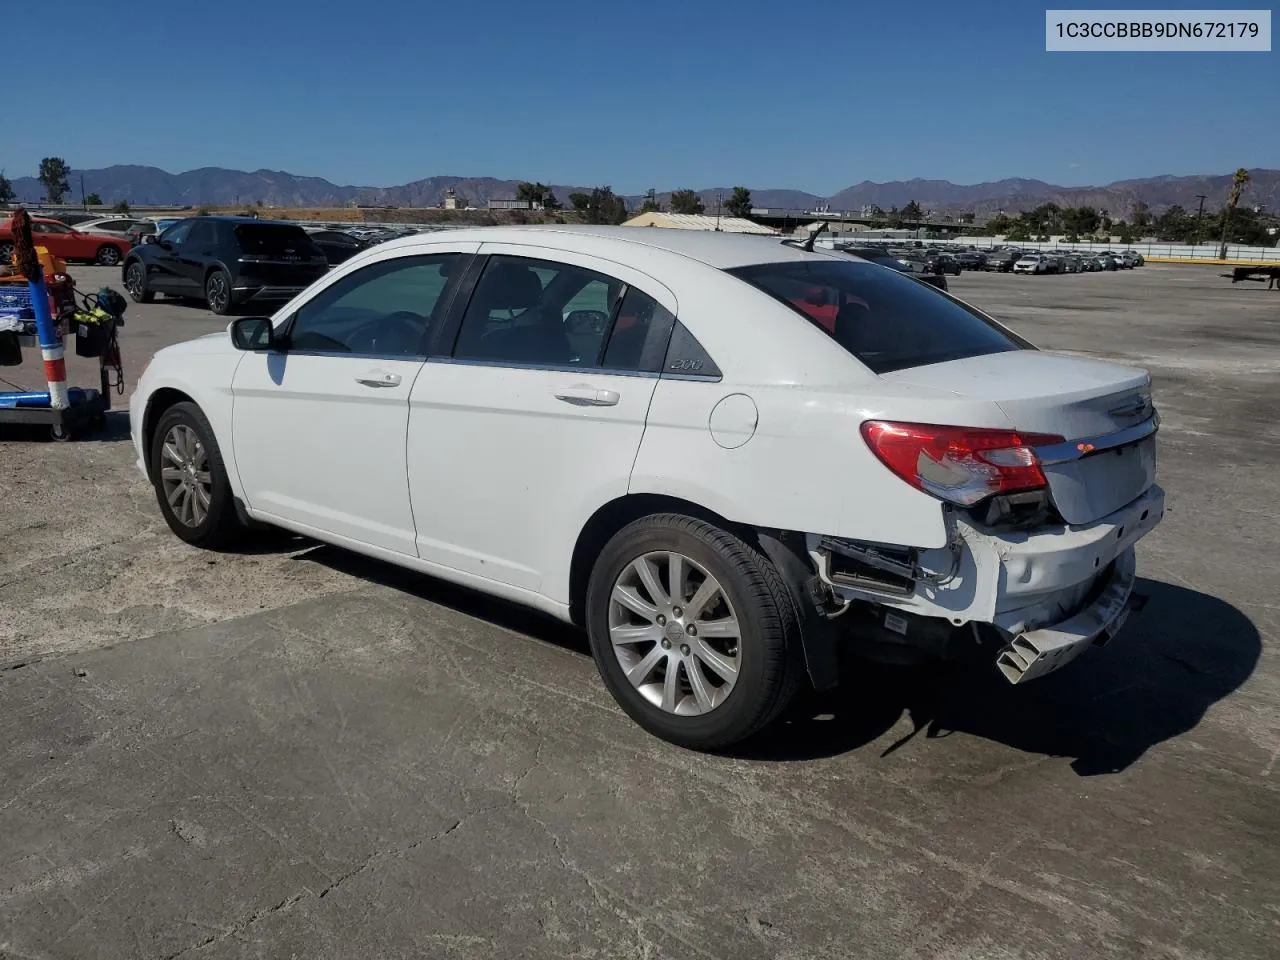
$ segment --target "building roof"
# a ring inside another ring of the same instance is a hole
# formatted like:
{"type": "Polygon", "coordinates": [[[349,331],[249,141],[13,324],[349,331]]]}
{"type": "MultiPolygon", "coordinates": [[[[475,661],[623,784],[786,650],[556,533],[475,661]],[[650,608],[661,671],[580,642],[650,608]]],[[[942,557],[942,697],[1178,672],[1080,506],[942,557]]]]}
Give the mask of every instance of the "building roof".
{"type": "Polygon", "coordinates": [[[745,218],[722,216],[683,214],[650,211],[637,216],[625,222],[622,226],[633,227],[653,227],[733,233],[768,235],[777,235],[776,229],[759,225],[745,218]]]}

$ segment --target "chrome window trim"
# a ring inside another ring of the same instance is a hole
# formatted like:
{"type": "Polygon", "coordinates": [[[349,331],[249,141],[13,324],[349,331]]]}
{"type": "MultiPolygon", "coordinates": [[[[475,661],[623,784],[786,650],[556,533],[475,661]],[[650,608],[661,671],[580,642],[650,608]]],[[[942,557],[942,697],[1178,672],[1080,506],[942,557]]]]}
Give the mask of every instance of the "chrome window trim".
{"type": "Polygon", "coordinates": [[[661,375],[657,372],[615,369],[591,365],[549,364],[497,360],[481,358],[462,358],[433,356],[427,359],[427,363],[435,363],[468,366],[478,366],[511,369],[617,376],[657,379],[661,375]]]}
{"type": "Polygon", "coordinates": [[[1159,427],[1159,414],[1153,411],[1152,417],[1141,423],[1107,434],[1032,448],[1041,465],[1053,465],[1077,461],[1096,453],[1121,447],[1141,441],[1156,434],[1159,427]]]}

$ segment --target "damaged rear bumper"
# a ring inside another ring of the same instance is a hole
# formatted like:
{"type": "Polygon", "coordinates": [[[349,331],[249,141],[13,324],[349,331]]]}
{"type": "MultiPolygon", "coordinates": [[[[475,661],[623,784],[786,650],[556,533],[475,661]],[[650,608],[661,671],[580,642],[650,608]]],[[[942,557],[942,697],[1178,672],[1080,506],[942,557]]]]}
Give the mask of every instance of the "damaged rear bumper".
{"type": "Polygon", "coordinates": [[[922,550],[809,537],[809,552],[820,580],[836,603],[856,603],[879,612],[880,625],[896,635],[895,644],[948,650],[962,630],[976,643],[978,634],[1000,638],[996,667],[1013,683],[1025,682],[1063,667],[1091,644],[1106,642],[1121,628],[1133,604],[1136,569],[1134,545],[1160,522],[1164,514],[1164,492],[1155,484],[1130,503],[1094,523],[1029,531],[994,531],[953,515],[950,542],[946,548],[922,550]]]}
{"type": "Polygon", "coordinates": [[[997,668],[1012,683],[1016,684],[1040,677],[1065,666],[1092,644],[1108,642],[1124,624],[1134,599],[1133,591],[1136,578],[1135,549],[1131,546],[1113,561],[1100,589],[1086,607],[1067,619],[1054,625],[1026,631],[1015,636],[996,657],[997,668]]]}

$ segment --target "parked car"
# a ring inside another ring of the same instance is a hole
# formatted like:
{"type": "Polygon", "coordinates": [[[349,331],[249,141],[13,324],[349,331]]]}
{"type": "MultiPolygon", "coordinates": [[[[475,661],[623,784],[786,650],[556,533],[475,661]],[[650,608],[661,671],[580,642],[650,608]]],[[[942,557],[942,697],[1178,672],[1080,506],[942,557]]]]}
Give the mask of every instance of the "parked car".
{"type": "Polygon", "coordinates": [[[127,240],[129,229],[141,221],[131,217],[113,216],[111,217],[99,217],[84,221],[76,225],[76,229],[82,232],[109,235],[127,240]]]}
{"type": "Polygon", "coordinates": [[[142,218],[126,230],[126,238],[131,246],[137,246],[145,242],[148,237],[153,237],[181,219],[172,217],[160,217],[156,218],[142,218]]]}
{"type": "MultiPolygon", "coordinates": [[[[129,249],[126,241],[110,236],[84,233],[57,220],[44,217],[31,217],[33,241],[36,245],[46,247],[52,256],[68,261],[78,261],[111,266],[119,264],[129,249]]],[[[0,219],[0,263],[9,264],[13,253],[13,237],[10,218],[0,219]]]]}
{"type": "Polygon", "coordinates": [[[214,314],[225,315],[250,302],[288,300],[329,271],[327,257],[297,224],[239,217],[206,216],[183,219],[171,225],[154,241],[130,249],[122,267],[122,278],[127,291],[135,302],[149,302],[158,293],[203,299],[214,314]]]}
{"type": "Polygon", "coordinates": [[[1141,257],[1132,251],[1124,251],[1119,255],[1119,259],[1123,264],[1125,268],[1132,269],[1139,265],[1142,261],[1141,257]]]}
{"type": "Polygon", "coordinates": [[[131,397],[131,440],[169,528],[184,541],[207,548],[231,543],[249,521],[274,525],[536,608],[584,628],[605,685],[631,717],[654,734],[690,748],[721,749],[776,719],[805,675],[820,690],[838,682],[837,653],[984,657],[1014,684],[1054,671],[1122,626],[1135,584],[1134,544],[1162,520],[1165,496],[1153,482],[1156,426],[1149,374],[1129,366],[1043,353],[990,317],[894,271],[844,255],[716,232],[517,227],[436,232],[373,247],[335,268],[275,317],[241,317],[222,333],[159,350],[131,397]]]}
{"type": "Polygon", "coordinates": [[[986,257],[980,252],[975,250],[959,251],[954,255],[957,262],[962,269],[967,270],[982,270],[986,268],[986,257]]]}
{"type": "Polygon", "coordinates": [[[1081,272],[1094,272],[1099,271],[1100,267],[1095,256],[1087,253],[1079,255],[1081,272]]]}
{"type": "Polygon", "coordinates": [[[959,277],[961,271],[961,266],[957,259],[949,253],[934,250],[927,254],[923,263],[923,271],[939,275],[949,273],[959,277]]]}
{"type": "Polygon", "coordinates": [[[336,266],[370,245],[346,232],[324,228],[303,228],[308,236],[324,253],[330,266],[336,266]]]}
{"type": "Polygon", "coordinates": [[[910,274],[921,282],[944,290],[948,289],[946,278],[941,274],[914,273],[910,261],[894,256],[882,248],[846,248],[843,252],[902,273],[910,274]]]}
{"type": "Polygon", "coordinates": [[[1002,249],[988,252],[986,256],[986,270],[998,272],[1011,272],[1020,255],[1018,251],[1002,249]]]}
{"type": "Polygon", "coordinates": [[[1056,255],[1060,265],[1060,272],[1067,273],[1077,273],[1081,272],[1081,260],[1077,255],[1070,253],[1056,255]]]}
{"type": "Polygon", "coordinates": [[[1101,270],[1112,271],[1119,269],[1119,265],[1115,257],[1109,253],[1097,254],[1095,258],[1101,270]]]}
{"type": "Polygon", "coordinates": [[[1039,274],[1052,272],[1050,262],[1047,256],[1036,254],[1021,256],[1013,266],[1012,272],[1020,274],[1039,274]]]}

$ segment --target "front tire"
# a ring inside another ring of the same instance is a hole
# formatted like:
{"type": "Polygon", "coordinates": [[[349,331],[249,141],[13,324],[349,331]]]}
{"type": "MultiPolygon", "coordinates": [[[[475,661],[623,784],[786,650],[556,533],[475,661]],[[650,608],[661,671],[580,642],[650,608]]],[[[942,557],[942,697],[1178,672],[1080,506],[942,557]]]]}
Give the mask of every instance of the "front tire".
{"type": "Polygon", "coordinates": [[[119,264],[121,260],[121,255],[120,251],[115,245],[105,244],[98,249],[96,256],[96,262],[98,265],[111,267],[119,264]]]}
{"type": "Polygon", "coordinates": [[[146,276],[146,269],[141,261],[134,260],[125,268],[124,285],[131,298],[137,303],[150,303],[154,301],[155,293],[149,289],[146,276]]]}
{"type": "Polygon", "coordinates": [[[11,264],[14,248],[12,241],[4,241],[0,243],[0,266],[7,266],[11,264]]]}
{"type": "Polygon", "coordinates": [[[224,316],[230,314],[233,309],[233,302],[230,278],[226,272],[220,268],[215,268],[209,273],[205,283],[205,298],[209,308],[215,315],[224,316]]]}
{"type": "Polygon", "coordinates": [[[167,409],[159,420],[152,439],[149,463],[152,481],[161,511],[171,530],[181,539],[195,546],[212,549],[229,545],[243,533],[219,447],[209,422],[195,402],[180,402],[167,409]]]}
{"type": "Polygon", "coordinates": [[[650,733],[675,744],[697,750],[719,750],[752,735],[773,721],[792,698],[801,677],[798,617],[789,593],[770,560],[739,537],[703,521],[674,513],[638,519],[613,537],[598,557],[588,585],[586,615],[592,652],[604,683],[627,714],[650,733]]]}

